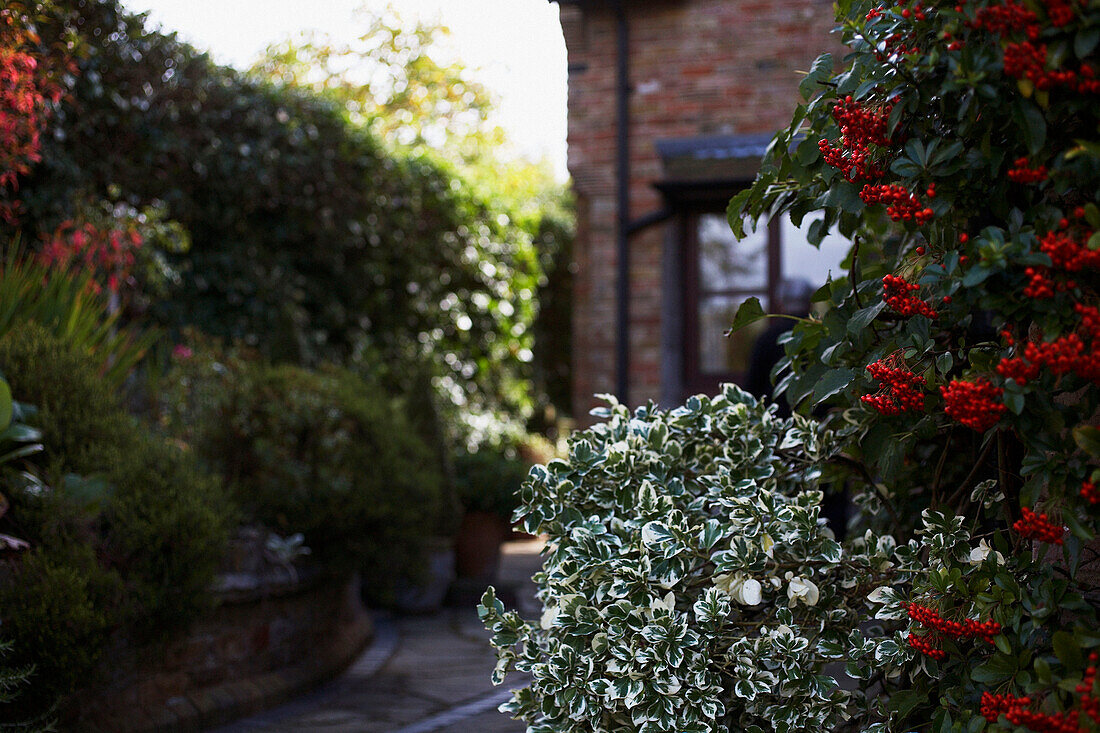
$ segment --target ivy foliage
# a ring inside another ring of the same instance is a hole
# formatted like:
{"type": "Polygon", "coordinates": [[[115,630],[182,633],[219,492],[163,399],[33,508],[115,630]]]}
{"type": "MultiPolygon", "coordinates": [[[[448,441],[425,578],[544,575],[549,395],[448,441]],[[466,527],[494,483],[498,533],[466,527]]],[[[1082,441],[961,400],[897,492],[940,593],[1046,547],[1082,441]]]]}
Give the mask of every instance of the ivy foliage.
{"type": "Polygon", "coordinates": [[[833,452],[831,437],[806,418],[779,419],[773,409],[729,384],[719,397],[698,396],[671,412],[643,406],[633,414],[615,402],[600,414],[607,420],[573,438],[568,459],[533,468],[520,493],[524,505],[517,513],[529,532],[549,535],[544,568],[535,578],[545,610],[539,622],[506,611],[491,588],[478,606],[498,653],[497,684],[513,666],[534,678],[501,708],[527,721],[530,731],[695,731],[836,730],[854,703],[852,692],[841,689],[830,662],[840,662],[852,639],[858,639],[863,597],[889,574],[890,541],[863,543],[859,551],[845,552],[820,517],[819,464],[833,452]]]}
{"type": "Polygon", "coordinates": [[[796,222],[812,217],[811,240],[835,229],[853,240],[846,273],[817,292],[824,316],[795,326],[776,374],[776,392],[804,412],[832,406],[827,424],[844,444],[844,474],[857,489],[864,525],[899,536],[898,581],[873,597],[888,628],[907,632],[909,660],[891,678],[879,679],[879,706],[864,723],[874,730],[975,731],[986,729],[1096,730],[1094,667],[1100,634],[1096,532],[1100,526],[1097,495],[1100,334],[1097,317],[1100,172],[1098,57],[1100,5],[1090,2],[972,0],[895,5],[841,0],[837,30],[850,52],[841,62],[823,55],[807,75],[791,126],[776,135],[755,184],[730,202],[730,221],[736,232],[763,214],[789,212],[796,222]],[[986,643],[955,635],[944,621],[999,624],[1000,631],[986,643]]]}

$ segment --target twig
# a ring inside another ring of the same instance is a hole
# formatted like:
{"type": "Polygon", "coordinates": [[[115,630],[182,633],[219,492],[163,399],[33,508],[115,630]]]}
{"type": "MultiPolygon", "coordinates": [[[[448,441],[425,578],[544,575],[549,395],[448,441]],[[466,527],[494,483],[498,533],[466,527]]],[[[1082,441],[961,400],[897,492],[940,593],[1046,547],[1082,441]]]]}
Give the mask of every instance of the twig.
{"type": "Polygon", "coordinates": [[[953,425],[947,436],[943,451],[937,464],[934,475],[931,491],[930,507],[935,510],[938,505],[938,500],[940,484],[947,457],[951,444],[952,439],[956,431],[956,427],[953,425]]]}
{"type": "Polygon", "coordinates": [[[975,462],[974,465],[962,483],[946,502],[947,505],[954,508],[956,504],[964,495],[966,491],[976,477],[981,467],[984,463],[993,447],[995,441],[989,441],[982,450],[975,462]]]}
{"type": "Polygon", "coordinates": [[[862,310],[863,306],[858,293],[858,289],[855,274],[856,266],[859,254],[860,238],[858,234],[853,237],[853,248],[851,254],[851,262],[849,272],[849,277],[851,282],[854,299],[858,310],[862,310]]]}
{"type": "MultiPolygon", "coordinates": [[[[842,463],[859,471],[859,472],[869,486],[874,487],[877,485],[873,478],[862,463],[842,453],[836,455],[830,460],[842,463]]],[[[892,504],[889,498],[880,492],[875,492],[890,516],[895,526],[902,526],[900,518],[892,504]]]]}

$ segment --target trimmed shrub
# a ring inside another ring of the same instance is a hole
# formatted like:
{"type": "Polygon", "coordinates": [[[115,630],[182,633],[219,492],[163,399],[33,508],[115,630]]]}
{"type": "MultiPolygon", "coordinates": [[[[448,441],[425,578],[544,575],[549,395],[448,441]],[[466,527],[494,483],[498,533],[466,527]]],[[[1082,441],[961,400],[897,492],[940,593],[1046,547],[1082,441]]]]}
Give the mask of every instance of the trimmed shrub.
{"type": "Polygon", "coordinates": [[[373,384],[348,371],[330,369],[315,373],[297,367],[253,364],[224,379],[224,391],[212,402],[198,406],[202,413],[193,423],[195,448],[232,486],[248,519],[259,521],[282,536],[302,532],[315,557],[329,568],[362,568],[369,583],[385,585],[417,558],[424,539],[430,534],[440,498],[441,474],[436,457],[414,432],[399,405],[373,384]]]}
{"type": "Polygon", "coordinates": [[[34,671],[27,686],[13,703],[11,713],[0,706],[0,717],[16,719],[52,708],[60,698],[87,683],[120,620],[119,608],[124,594],[124,583],[118,572],[104,569],[92,546],[75,544],[39,546],[25,556],[13,574],[0,583],[0,607],[4,616],[0,631],[5,639],[13,641],[14,647],[8,658],[16,666],[33,665],[34,671]]]}
{"type": "Polygon", "coordinates": [[[101,472],[118,462],[128,446],[138,438],[135,426],[121,408],[117,397],[104,383],[92,358],[74,345],[50,334],[38,324],[27,324],[13,329],[0,340],[0,368],[21,400],[37,407],[34,425],[42,431],[41,441],[47,448],[44,457],[46,463],[56,463],[67,472],[87,475],[101,472]]]}
{"type": "Polygon", "coordinates": [[[194,616],[205,602],[234,514],[221,484],[197,469],[194,459],[155,435],[141,430],[122,409],[90,356],[32,324],[14,329],[0,344],[0,368],[19,397],[40,407],[28,421],[42,431],[45,450],[31,458],[44,467],[44,481],[5,486],[13,507],[6,517],[35,548],[0,585],[1,636],[14,642],[13,659],[35,664],[34,693],[21,696],[19,702],[43,707],[85,681],[114,632],[142,637],[155,633],[167,633],[194,616]]]}
{"type": "Polygon", "coordinates": [[[454,462],[455,480],[459,500],[467,511],[482,511],[494,513],[510,521],[519,504],[518,491],[528,472],[528,464],[518,458],[510,457],[502,451],[483,448],[476,453],[462,454],[456,457],[454,462]]]}
{"type": "Polygon", "coordinates": [[[590,733],[612,731],[834,731],[847,718],[852,700],[826,665],[846,659],[849,641],[859,639],[864,596],[888,567],[889,541],[842,549],[820,516],[819,464],[831,454],[832,438],[800,415],[786,421],[737,387],[728,384],[718,398],[696,397],[671,412],[642,407],[633,414],[617,403],[601,414],[608,420],[574,437],[568,458],[535,468],[521,490],[526,531],[550,535],[544,567],[535,577],[545,610],[540,620],[528,621],[505,609],[489,588],[478,611],[492,632],[499,662],[492,678],[498,685],[513,665],[534,678],[501,708],[527,721],[530,731],[590,733]]]}

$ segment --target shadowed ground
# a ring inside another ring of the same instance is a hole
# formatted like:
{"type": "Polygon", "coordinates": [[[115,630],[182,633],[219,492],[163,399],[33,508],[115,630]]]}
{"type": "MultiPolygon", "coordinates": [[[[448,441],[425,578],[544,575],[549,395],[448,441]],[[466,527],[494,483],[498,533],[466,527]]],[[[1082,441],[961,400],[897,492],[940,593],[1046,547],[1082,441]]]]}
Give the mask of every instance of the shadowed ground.
{"type": "MultiPolygon", "coordinates": [[[[504,687],[494,688],[488,678],[496,660],[473,607],[449,608],[431,616],[379,617],[377,637],[368,650],[340,677],[301,699],[219,729],[215,733],[326,731],[334,733],[522,733],[526,726],[496,711],[496,706],[509,698],[508,690],[527,681],[522,676],[510,676],[504,687]]],[[[541,565],[539,540],[506,543],[497,584],[506,598],[513,594],[526,618],[539,614],[530,577],[541,565]]]]}

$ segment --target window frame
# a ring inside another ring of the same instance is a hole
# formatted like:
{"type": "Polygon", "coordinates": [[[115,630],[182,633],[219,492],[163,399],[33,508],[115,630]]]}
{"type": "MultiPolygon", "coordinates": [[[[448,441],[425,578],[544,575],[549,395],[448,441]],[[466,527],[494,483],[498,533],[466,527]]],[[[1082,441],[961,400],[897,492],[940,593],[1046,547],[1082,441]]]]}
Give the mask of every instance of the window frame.
{"type": "Polygon", "coordinates": [[[710,213],[724,216],[727,199],[690,204],[681,209],[679,219],[679,238],[681,242],[681,271],[684,275],[682,294],[684,329],[682,382],[686,394],[704,393],[716,394],[721,383],[732,382],[744,386],[747,372],[723,372],[711,373],[702,371],[700,353],[700,305],[706,297],[716,296],[749,297],[762,292],[766,294],[769,307],[775,303],[779,284],[782,278],[782,224],[778,216],[767,223],[767,242],[768,262],[766,288],[726,289],[702,292],[698,235],[700,218],[710,213]]]}

